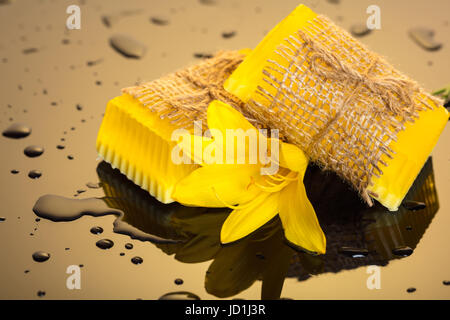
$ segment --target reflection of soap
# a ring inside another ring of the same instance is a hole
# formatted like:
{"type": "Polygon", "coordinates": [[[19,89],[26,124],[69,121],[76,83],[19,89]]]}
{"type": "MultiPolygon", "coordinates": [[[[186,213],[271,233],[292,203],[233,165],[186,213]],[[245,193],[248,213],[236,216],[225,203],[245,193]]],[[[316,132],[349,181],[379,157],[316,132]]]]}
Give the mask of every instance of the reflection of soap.
{"type": "Polygon", "coordinates": [[[347,32],[334,24],[328,19],[301,5],[273,29],[269,33],[226,81],[225,89],[247,103],[245,111],[270,127],[279,129],[281,135],[304,151],[311,159],[326,169],[334,171],[353,186],[370,205],[374,198],[391,210],[396,210],[431,152],[448,120],[448,112],[411,80],[396,70],[381,57],[367,49],[347,32]]]}
{"type": "Polygon", "coordinates": [[[405,202],[423,203],[420,209],[412,207],[406,208],[404,204],[400,205],[399,211],[394,214],[379,204],[368,208],[358,201],[357,193],[347,191],[347,186],[334,174],[325,174],[316,166],[310,166],[305,176],[305,186],[308,191],[308,197],[316,210],[317,215],[323,229],[327,236],[327,251],[325,255],[316,256],[300,253],[295,254],[287,276],[297,278],[301,281],[308,279],[310,275],[331,272],[335,273],[364,266],[377,265],[384,266],[394,259],[404,259],[408,254],[412,254],[427,231],[440,207],[434,177],[432,159],[429,158],[406,196],[405,202]]]}
{"type": "MultiPolygon", "coordinates": [[[[136,184],[140,186],[160,201],[164,203],[172,202],[171,194],[176,183],[198,166],[191,164],[174,164],[171,157],[172,151],[176,144],[171,138],[172,132],[176,129],[182,128],[190,131],[194,130],[194,120],[203,120],[203,125],[206,126],[206,109],[208,105],[217,95],[225,97],[226,93],[222,88],[223,82],[242,60],[244,56],[243,52],[229,51],[220,53],[213,58],[140,86],[123,89],[124,94],[109,101],[97,138],[97,150],[101,158],[119,170],[136,184]],[[192,78],[198,82],[193,83],[192,78]]],[[[225,100],[229,104],[238,107],[234,102],[225,100]]]]}

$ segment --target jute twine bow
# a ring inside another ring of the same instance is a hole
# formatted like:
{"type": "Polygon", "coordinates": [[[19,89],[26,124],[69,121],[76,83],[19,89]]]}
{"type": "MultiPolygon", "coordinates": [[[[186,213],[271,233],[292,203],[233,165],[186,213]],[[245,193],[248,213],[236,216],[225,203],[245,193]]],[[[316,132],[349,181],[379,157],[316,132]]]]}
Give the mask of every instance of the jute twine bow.
{"type": "MultiPolygon", "coordinates": [[[[372,94],[380,97],[383,101],[385,106],[396,115],[407,112],[412,114],[415,110],[411,110],[415,105],[413,96],[419,89],[418,84],[410,79],[401,78],[397,76],[378,76],[372,74],[380,60],[379,56],[373,53],[370,57],[370,65],[365,71],[360,72],[349,66],[345,62],[332,52],[323,48],[311,39],[302,31],[297,32],[307,46],[310,47],[313,53],[311,57],[311,68],[313,72],[327,79],[346,83],[348,85],[353,84],[354,90],[346,100],[347,104],[358,95],[358,91],[362,88],[367,88],[372,94]]],[[[363,99],[360,95],[357,99],[363,99]]]]}
{"type": "Polygon", "coordinates": [[[242,59],[229,59],[225,58],[218,61],[214,68],[216,72],[212,72],[206,75],[201,75],[194,69],[187,69],[178,71],[175,75],[185,80],[191,84],[197,89],[199,89],[196,93],[189,96],[182,96],[167,100],[167,103],[180,110],[184,110],[195,111],[204,110],[212,100],[220,100],[234,106],[238,106],[241,110],[244,104],[237,98],[223,89],[223,83],[242,61],[244,57],[242,54],[242,59]]]}

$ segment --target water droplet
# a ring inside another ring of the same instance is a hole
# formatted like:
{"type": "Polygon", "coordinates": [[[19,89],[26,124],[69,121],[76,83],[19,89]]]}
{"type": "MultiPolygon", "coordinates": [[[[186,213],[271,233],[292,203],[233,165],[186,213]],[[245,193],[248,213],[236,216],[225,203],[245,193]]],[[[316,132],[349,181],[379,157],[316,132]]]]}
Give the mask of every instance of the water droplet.
{"type": "Polygon", "coordinates": [[[76,191],[78,195],[79,194],[86,192],[86,190],[82,189],[80,189],[76,191]]]}
{"type": "Polygon", "coordinates": [[[160,297],[159,300],[201,300],[200,297],[195,294],[188,292],[184,291],[180,291],[178,292],[174,292],[168,293],[160,297]]]}
{"type": "Polygon", "coordinates": [[[20,171],[14,169],[10,171],[12,174],[18,174],[19,172],[20,171]]]}
{"type": "Polygon", "coordinates": [[[339,249],[339,253],[340,253],[353,258],[362,258],[367,256],[369,252],[368,251],[368,250],[364,248],[346,247],[342,247],[339,249]]]}
{"type": "Polygon", "coordinates": [[[45,291],[41,291],[41,290],[37,292],[37,296],[40,297],[44,297],[46,293],[45,291]]]}
{"type": "Polygon", "coordinates": [[[28,177],[30,177],[32,179],[37,179],[41,177],[43,173],[38,170],[32,170],[28,173],[28,177]]]}
{"type": "Polygon", "coordinates": [[[407,226],[404,228],[408,231],[411,231],[413,229],[412,226],[407,226]]]}
{"type": "Polygon", "coordinates": [[[97,183],[90,182],[86,183],[86,186],[89,188],[93,189],[97,189],[102,187],[102,185],[99,181],[98,183],[97,183]]]}
{"type": "Polygon", "coordinates": [[[360,23],[356,24],[354,24],[350,27],[350,31],[354,37],[361,37],[366,35],[370,33],[371,31],[367,26],[367,24],[365,23],[360,23]]]}
{"type": "Polygon", "coordinates": [[[408,210],[413,211],[421,210],[426,208],[426,204],[422,202],[415,201],[411,201],[407,200],[402,203],[402,206],[408,210]]]}
{"type": "Polygon", "coordinates": [[[102,249],[109,249],[113,247],[114,243],[112,240],[106,239],[102,239],[96,242],[96,246],[102,249]]]}
{"type": "Polygon", "coordinates": [[[24,150],[24,154],[29,157],[37,157],[43,154],[44,152],[44,148],[34,145],[33,145],[26,147],[24,150]]]}
{"type": "Polygon", "coordinates": [[[124,256],[126,254],[122,252],[121,251],[120,256],[124,256]]]}
{"type": "Polygon", "coordinates": [[[36,251],[32,256],[33,260],[37,262],[43,262],[47,261],[50,257],[50,254],[46,252],[42,251],[36,251]]]}
{"type": "Polygon", "coordinates": [[[174,280],[174,283],[177,285],[181,285],[185,282],[180,278],[178,278],[174,280]]]}
{"type": "Polygon", "coordinates": [[[80,111],[83,109],[83,106],[79,104],[77,104],[76,107],[77,110],[80,111]]]}
{"type": "Polygon", "coordinates": [[[133,38],[129,36],[120,34],[115,34],[110,39],[110,43],[111,47],[115,49],[119,53],[128,58],[139,58],[143,57],[146,51],[145,45],[139,42],[133,38]]]}
{"type": "Polygon", "coordinates": [[[0,217],[0,222],[2,222],[6,220],[6,218],[4,217],[0,217]]]}
{"type": "Polygon", "coordinates": [[[441,283],[443,283],[443,285],[449,286],[450,285],[450,281],[449,280],[445,280],[441,283]]]}
{"type": "Polygon", "coordinates": [[[401,247],[393,248],[392,253],[397,256],[402,256],[404,257],[409,256],[413,253],[413,249],[407,246],[403,246],[401,247]]]}
{"type": "Polygon", "coordinates": [[[160,26],[164,26],[169,24],[169,20],[165,18],[159,17],[151,17],[150,20],[153,24],[160,26]]]}
{"type": "MultiPolygon", "coordinates": [[[[102,62],[104,60],[102,59],[99,59],[95,60],[91,60],[86,62],[86,65],[90,67],[93,66],[94,66],[102,62]]],[[[79,105],[77,105],[77,110],[81,110],[82,109],[78,109],[78,106],[82,107],[79,105]]]]}
{"type": "Polygon", "coordinates": [[[75,158],[71,155],[69,155],[66,157],[70,160],[73,160],[75,158]]]}
{"type": "Polygon", "coordinates": [[[31,47],[33,48],[27,48],[22,50],[22,53],[25,54],[29,54],[38,52],[38,50],[39,49],[35,48],[31,47]]]}
{"type": "Polygon", "coordinates": [[[31,132],[31,128],[23,124],[17,123],[13,124],[5,130],[3,132],[3,136],[16,139],[27,137],[31,132]]]}
{"type": "Polygon", "coordinates": [[[406,290],[408,293],[412,293],[416,291],[416,288],[412,287],[411,287],[406,290]]]}
{"type": "Polygon", "coordinates": [[[101,234],[103,232],[103,228],[99,226],[95,226],[91,228],[90,231],[93,234],[101,234]]]}
{"type": "Polygon", "coordinates": [[[193,54],[194,57],[200,59],[208,59],[213,57],[213,55],[209,53],[204,53],[198,52],[193,54]]]}
{"type": "Polygon", "coordinates": [[[36,218],[35,221],[38,222],[42,219],[39,218],[36,218]]]}
{"type": "Polygon", "coordinates": [[[109,28],[115,23],[118,21],[118,17],[114,16],[110,15],[112,16],[102,16],[101,19],[104,25],[109,28]]]}
{"type": "Polygon", "coordinates": [[[236,31],[226,31],[222,33],[222,37],[225,39],[228,39],[234,37],[236,35],[236,31]]]}
{"type": "Polygon", "coordinates": [[[265,258],[265,257],[261,252],[257,252],[256,255],[256,257],[262,260],[266,259],[265,258]]]}
{"type": "Polygon", "coordinates": [[[57,147],[56,145],[57,149],[62,150],[66,147],[63,145],[57,145],[57,147]]]}
{"type": "Polygon", "coordinates": [[[126,249],[131,250],[133,248],[133,244],[129,243],[126,243],[125,246],[126,249]]]}
{"type": "Polygon", "coordinates": [[[200,4],[207,5],[211,5],[209,6],[215,5],[217,4],[217,0],[199,0],[200,4]]]}
{"type": "Polygon", "coordinates": [[[25,270],[24,273],[26,274],[30,272],[29,270],[25,270]]]}
{"type": "Polygon", "coordinates": [[[134,264],[139,265],[137,264],[141,264],[143,263],[143,259],[141,258],[142,257],[136,256],[132,258],[131,261],[134,264]]]}
{"type": "Polygon", "coordinates": [[[433,30],[426,28],[414,28],[409,31],[410,38],[411,37],[414,41],[414,42],[420,46],[424,49],[430,51],[434,51],[438,50],[442,47],[442,43],[437,42],[434,40],[434,36],[435,32],[433,30]]]}

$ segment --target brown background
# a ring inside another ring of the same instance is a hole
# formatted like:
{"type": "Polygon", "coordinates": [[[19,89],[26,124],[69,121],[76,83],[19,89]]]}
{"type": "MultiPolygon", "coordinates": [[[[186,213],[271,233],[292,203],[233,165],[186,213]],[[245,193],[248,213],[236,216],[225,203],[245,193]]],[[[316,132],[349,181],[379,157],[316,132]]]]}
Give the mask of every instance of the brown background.
{"type": "MultiPolygon", "coordinates": [[[[107,101],[120,93],[120,88],[142,81],[153,79],[195,61],[193,53],[254,47],[271,28],[294,9],[300,2],[293,0],[217,0],[215,5],[202,5],[198,0],[54,1],[17,0],[11,4],[0,5],[0,128],[5,129],[13,121],[29,124],[34,132],[25,140],[0,139],[1,160],[0,181],[1,216],[8,218],[0,224],[0,299],[22,298],[34,299],[38,290],[46,291],[45,298],[60,299],[96,298],[117,299],[155,299],[170,291],[185,290],[194,292],[203,299],[214,298],[204,290],[204,275],[210,263],[181,264],[151,244],[134,241],[112,232],[113,217],[92,218],[86,217],[70,223],[36,222],[31,208],[38,197],[49,192],[70,197],[88,181],[97,181],[95,139],[107,101]],[[147,54],[140,60],[127,59],[115,52],[108,44],[108,38],[115,33],[126,33],[147,45],[147,54]],[[67,290],[65,286],[67,265],[83,263],[81,290],[67,290]],[[65,30],[66,7],[71,4],[80,4],[82,16],[81,30],[65,30]],[[94,245],[98,237],[88,232],[92,225],[101,225],[105,230],[103,236],[115,240],[115,245],[110,251],[102,251],[94,245]],[[135,267],[129,260],[131,253],[127,252],[127,258],[118,257],[126,241],[134,244],[133,254],[144,257],[144,264],[135,267]],[[125,10],[138,11],[133,15],[124,17],[110,28],[101,23],[101,15],[117,14],[125,10]],[[47,150],[41,157],[33,159],[23,156],[23,148],[31,144],[41,145],[47,150]],[[34,262],[30,256],[37,249],[52,253],[51,260],[41,264],[34,262]],[[166,18],[171,22],[166,26],[155,26],[148,21],[151,15],[166,18]],[[27,171],[38,168],[44,175],[38,180],[28,179],[27,171]],[[235,30],[237,35],[230,39],[222,39],[221,32],[235,30]],[[101,63],[88,68],[86,62],[102,58],[101,63]],[[64,150],[55,149],[63,136],[66,140],[64,150]],[[22,49],[38,48],[37,53],[23,54],[22,49]],[[172,280],[182,277],[185,284],[177,287],[172,280]],[[12,168],[21,171],[18,175],[11,175],[12,168]],[[78,112],[75,107],[79,103],[85,108],[78,112]],[[72,154],[76,159],[68,161],[67,154],[72,154]],[[69,44],[62,44],[63,39],[69,39],[69,44]]],[[[442,285],[442,281],[450,279],[449,239],[450,131],[447,126],[433,153],[437,187],[441,208],[412,256],[394,261],[382,269],[382,290],[367,290],[366,285],[366,268],[314,277],[301,283],[294,279],[287,279],[281,296],[299,299],[310,298],[341,299],[450,298],[450,287],[442,285]],[[405,292],[411,285],[419,289],[413,295],[405,292]]],[[[450,83],[449,0],[420,1],[405,0],[385,1],[341,0],[339,5],[322,0],[303,1],[317,12],[325,14],[347,30],[354,22],[365,22],[367,5],[376,4],[381,7],[382,29],[360,39],[369,47],[388,58],[394,65],[432,91],[450,83]],[[427,26],[436,31],[436,39],[444,44],[438,52],[427,52],[415,44],[407,35],[407,29],[418,26],[427,26]]],[[[257,282],[237,297],[259,298],[261,283],[257,282]]],[[[87,190],[81,197],[103,196],[100,190],[87,190]]]]}

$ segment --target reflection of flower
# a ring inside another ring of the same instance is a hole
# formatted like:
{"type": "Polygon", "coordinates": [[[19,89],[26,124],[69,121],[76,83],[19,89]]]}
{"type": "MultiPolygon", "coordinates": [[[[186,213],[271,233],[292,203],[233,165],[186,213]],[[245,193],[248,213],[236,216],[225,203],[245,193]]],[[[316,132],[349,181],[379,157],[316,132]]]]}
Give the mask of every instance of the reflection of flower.
{"type": "MultiPolygon", "coordinates": [[[[313,208],[307,197],[303,181],[304,174],[308,164],[308,160],[302,151],[292,144],[280,142],[279,159],[280,168],[277,174],[269,175],[261,175],[262,163],[226,164],[212,163],[199,160],[195,153],[191,151],[191,138],[186,145],[182,140],[181,147],[194,159],[202,165],[177,184],[172,197],[177,201],[186,205],[208,207],[228,207],[234,209],[225,221],[221,230],[220,239],[222,243],[230,243],[245,237],[259,228],[279,214],[283,226],[285,237],[293,244],[311,252],[325,253],[326,241],[313,208]]],[[[213,138],[204,138],[192,135],[192,142],[196,139],[202,139],[202,147],[210,148],[212,144],[216,144],[216,151],[225,149],[226,141],[219,138],[217,132],[222,137],[227,136],[227,130],[256,130],[259,139],[268,139],[261,134],[237,111],[231,107],[219,101],[213,101],[210,105],[207,112],[207,122],[213,138]]],[[[245,159],[250,159],[249,148],[245,148],[245,159]]]]}
{"type": "Polygon", "coordinates": [[[180,207],[180,210],[170,217],[170,227],[179,230],[183,233],[189,235],[187,241],[177,244],[155,244],[167,254],[175,254],[175,259],[185,263],[195,263],[212,260],[205,277],[205,290],[216,297],[225,298],[234,296],[249,288],[258,280],[262,281],[261,299],[279,299],[288,269],[295,251],[285,244],[283,240],[283,234],[279,219],[272,220],[241,241],[225,246],[221,246],[219,237],[220,227],[228,213],[224,211],[192,212],[187,212],[186,208],[180,207]]]}

